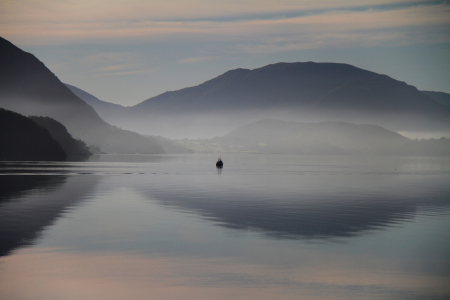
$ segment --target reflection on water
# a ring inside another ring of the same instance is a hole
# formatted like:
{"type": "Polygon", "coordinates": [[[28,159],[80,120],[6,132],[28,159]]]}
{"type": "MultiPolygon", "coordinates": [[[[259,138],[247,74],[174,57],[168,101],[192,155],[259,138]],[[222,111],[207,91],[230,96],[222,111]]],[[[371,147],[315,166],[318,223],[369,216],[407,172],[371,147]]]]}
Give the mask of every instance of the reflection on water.
{"type": "Polygon", "coordinates": [[[0,194],[0,256],[9,254],[13,250],[22,246],[32,245],[43,230],[54,222],[65,210],[74,205],[82,199],[85,194],[90,192],[97,182],[96,178],[74,177],[68,177],[59,175],[55,176],[45,176],[39,175],[35,176],[26,175],[22,176],[1,176],[0,180],[2,188],[0,194]]]}
{"type": "Polygon", "coordinates": [[[0,203],[9,201],[13,199],[17,199],[18,197],[38,188],[53,189],[57,188],[64,180],[64,176],[56,176],[52,177],[46,176],[32,176],[26,175],[24,176],[2,176],[0,180],[2,184],[0,191],[0,203]]]}
{"type": "MultiPolygon", "coordinates": [[[[338,187],[333,193],[322,193],[319,186],[315,186],[308,178],[298,178],[299,181],[307,181],[305,191],[295,194],[288,191],[284,194],[271,192],[270,185],[260,187],[258,191],[251,191],[234,189],[230,186],[226,186],[213,192],[203,190],[191,189],[192,185],[186,184],[177,188],[153,187],[141,187],[140,191],[150,199],[158,199],[161,204],[197,213],[205,219],[215,222],[224,227],[246,230],[251,229],[262,231],[270,236],[288,238],[320,238],[353,236],[362,234],[366,231],[395,225],[413,218],[419,213],[434,213],[447,212],[450,206],[449,196],[450,192],[448,187],[438,186],[431,191],[417,193],[405,191],[405,195],[393,195],[392,191],[388,192],[380,191],[376,193],[364,190],[358,191],[357,195],[344,190],[340,192],[338,187]],[[319,189],[315,193],[310,189],[319,189]]],[[[346,180],[356,180],[351,177],[346,180]]]]}
{"type": "Polygon", "coordinates": [[[259,155],[237,155],[226,157],[226,167],[217,170],[214,155],[135,155],[123,156],[101,155],[92,157],[86,162],[0,162],[0,273],[0,299],[299,299],[448,299],[450,295],[450,229],[450,158],[386,157],[326,157],[259,155]]]}
{"type": "Polygon", "coordinates": [[[219,175],[222,173],[222,168],[224,167],[220,166],[216,166],[217,172],[219,175]]]}

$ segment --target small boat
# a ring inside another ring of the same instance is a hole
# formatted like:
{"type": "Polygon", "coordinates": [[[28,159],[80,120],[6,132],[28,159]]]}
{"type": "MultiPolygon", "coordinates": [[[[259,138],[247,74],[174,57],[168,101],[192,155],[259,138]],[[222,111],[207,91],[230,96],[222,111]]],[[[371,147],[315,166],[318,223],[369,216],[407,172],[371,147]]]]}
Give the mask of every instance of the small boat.
{"type": "Polygon", "coordinates": [[[223,163],[220,157],[219,157],[218,161],[216,163],[216,167],[220,167],[219,168],[223,167],[223,163]]]}

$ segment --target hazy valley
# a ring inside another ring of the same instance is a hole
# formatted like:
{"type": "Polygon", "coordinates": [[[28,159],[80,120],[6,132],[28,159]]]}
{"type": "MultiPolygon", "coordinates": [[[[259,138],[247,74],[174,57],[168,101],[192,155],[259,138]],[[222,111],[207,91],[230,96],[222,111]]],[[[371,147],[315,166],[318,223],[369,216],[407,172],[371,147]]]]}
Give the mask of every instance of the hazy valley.
{"type": "MultiPolygon", "coordinates": [[[[49,123],[44,117],[49,117],[63,124],[71,135],[85,143],[95,153],[138,153],[147,154],[170,153],[215,152],[310,154],[366,154],[389,155],[449,155],[449,139],[411,140],[395,132],[450,133],[450,95],[439,92],[419,91],[414,87],[386,76],[344,64],[330,63],[279,63],[252,70],[238,69],[229,71],[200,85],[162,94],[144,101],[132,107],[126,107],[104,101],[72,85],[64,84],[34,56],[21,50],[5,40],[1,38],[0,77],[0,107],[28,116],[41,125],[49,123]]],[[[76,150],[71,154],[70,148],[80,147],[73,143],[64,143],[65,152],[72,156],[82,150],[76,150]]]]}
{"type": "Polygon", "coordinates": [[[172,138],[203,138],[224,135],[240,126],[266,118],[302,122],[341,121],[362,124],[372,124],[382,126],[389,130],[407,132],[444,132],[448,135],[450,124],[450,108],[445,102],[446,93],[421,92],[414,87],[386,76],[344,64],[307,62],[305,63],[279,63],[252,70],[244,69],[232,70],[199,85],[175,91],[167,92],[144,101],[132,107],[96,106],[107,121],[117,126],[146,134],[160,135],[172,138]]]}

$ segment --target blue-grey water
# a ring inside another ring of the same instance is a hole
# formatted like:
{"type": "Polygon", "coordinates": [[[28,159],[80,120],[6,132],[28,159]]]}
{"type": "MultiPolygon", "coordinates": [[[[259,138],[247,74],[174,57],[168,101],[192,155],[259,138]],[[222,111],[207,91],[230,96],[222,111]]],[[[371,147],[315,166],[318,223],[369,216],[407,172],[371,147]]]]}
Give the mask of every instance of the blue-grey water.
{"type": "Polygon", "coordinates": [[[216,156],[208,154],[181,155],[97,155],[84,162],[0,162],[0,299],[36,300],[95,299],[399,299],[450,299],[450,157],[302,156],[238,154],[222,155],[224,166],[221,170],[215,167],[216,156]]]}

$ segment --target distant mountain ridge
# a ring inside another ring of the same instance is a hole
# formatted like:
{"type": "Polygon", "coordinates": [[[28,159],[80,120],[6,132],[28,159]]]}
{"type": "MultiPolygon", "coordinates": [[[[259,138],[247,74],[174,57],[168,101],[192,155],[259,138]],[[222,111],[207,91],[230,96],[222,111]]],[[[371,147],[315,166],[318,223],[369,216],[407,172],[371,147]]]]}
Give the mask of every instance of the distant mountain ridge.
{"type": "Polygon", "coordinates": [[[200,132],[225,126],[223,133],[252,121],[268,118],[273,118],[294,121],[345,121],[357,123],[371,123],[384,126],[392,131],[450,129],[450,108],[438,103],[412,86],[392,78],[346,64],[330,63],[298,62],[300,63],[278,63],[251,70],[247,69],[237,69],[229,71],[200,85],[164,93],[146,100],[134,106],[121,110],[114,116],[116,125],[146,133],[145,128],[158,123],[162,130],[167,130],[167,136],[177,135],[181,132],[200,132]],[[168,124],[162,124],[165,119],[168,124]]]}
{"type": "Polygon", "coordinates": [[[0,38],[0,103],[1,107],[15,111],[25,115],[32,115],[32,114],[45,116],[49,112],[54,115],[58,115],[59,122],[64,118],[64,124],[69,127],[69,130],[76,128],[76,135],[82,136],[93,127],[98,127],[107,126],[107,124],[99,118],[95,110],[68,90],[51,71],[46,68],[44,64],[31,54],[23,51],[15,46],[7,40],[0,38]]]}
{"type": "Polygon", "coordinates": [[[434,100],[438,103],[444,105],[450,106],[450,94],[442,92],[428,91],[421,91],[421,93],[428,96],[434,100]]]}
{"type": "MultiPolygon", "coordinates": [[[[147,100],[131,108],[137,111],[150,108],[161,112],[178,110],[185,112],[193,109],[197,112],[202,111],[213,111],[219,108],[233,110],[251,108],[256,109],[282,105],[305,106],[312,106],[326,103],[328,99],[340,93],[345,89],[355,87],[360,89],[389,84],[408,89],[416,89],[402,82],[396,81],[387,76],[357,68],[348,64],[308,62],[304,63],[279,63],[270,65],[252,70],[246,69],[239,69],[231,70],[217,77],[197,86],[165,93],[147,100]]],[[[372,106],[371,102],[366,102],[365,105],[372,106]]],[[[422,100],[427,98],[419,94],[422,100]]]]}
{"type": "Polygon", "coordinates": [[[254,122],[240,127],[224,136],[203,140],[182,140],[177,142],[187,147],[191,147],[197,152],[214,152],[227,153],[231,152],[256,153],[299,154],[324,155],[450,155],[450,139],[428,140],[411,140],[397,133],[388,130],[376,125],[362,124],[356,124],[345,122],[321,122],[317,123],[289,122],[279,120],[267,119],[254,122]]]}
{"type": "Polygon", "coordinates": [[[392,154],[397,151],[398,145],[408,141],[408,139],[394,132],[385,129],[379,126],[364,124],[360,125],[344,122],[326,122],[314,123],[286,122],[278,120],[261,120],[241,127],[224,136],[221,140],[236,141],[249,145],[258,145],[260,149],[270,152],[310,154],[392,154]]]}
{"type": "Polygon", "coordinates": [[[73,93],[41,62],[31,54],[23,51],[5,39],[0,38],[0,107],[14,111],[24,115],[47,116],[52,118],[63,124],[73,136],[84,141],[89,145],[96,145],[103,151],[111,153],[164,153],[162,147],[154,140],[146,138],[134,132],[127,131],[110,125],[101,119],[92,107],[79,98],[73,93]]]}
{"type": "Polygon", "coordinates": [[[220,136],[248,123],[264,119],[277,119],[285,121],[318,122],[325,121],[380,125],[392,131],[428,131],[450,132],[450,106],[446,105],[448,94],[442,93],[419,91],[414,87],[392,78],[346,64],[305,62],[273,64],[252,70],[240,69],[231,70],[199,85],[161,94],[132,107],[124,107],[103,101],[73,86],[63,84],[45,65],[32,55],[23,51],[4,39],[0,38],[0,106],[27,115],[48,116],[62,123],[75,138],[84,140],[87,144],[99,146],[101,150],[110,153],[165,153],[155,136],[163,136],[172,138],[220,136]],[[106,123],[99,114],[114,126],[106,123]],[[95,106],[95,111],[86,101],[95,106]],[[135,132],[150,136],[145,137],[135,132]],[[121,128],[137,131],[132,132],[121,128]]]}
{"type": "Polygon", "coordinates": [[[94,109],[99,115],[102,119],[106,120],[113,114],[126,107],[119,105],[104,101],[101,100],[89,93],[77,87],[65,83],[65,86],[69,88],[75,95],[94,108],[94,109]]]}

